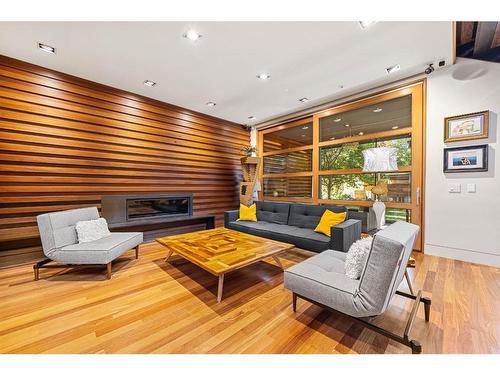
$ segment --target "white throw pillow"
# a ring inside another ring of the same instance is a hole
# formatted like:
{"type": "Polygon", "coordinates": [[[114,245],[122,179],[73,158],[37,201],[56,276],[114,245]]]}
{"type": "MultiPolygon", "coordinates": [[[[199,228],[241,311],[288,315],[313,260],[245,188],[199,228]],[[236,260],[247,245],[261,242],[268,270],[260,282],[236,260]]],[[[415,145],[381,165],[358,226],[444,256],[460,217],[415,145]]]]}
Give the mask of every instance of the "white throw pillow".
{"type": "Polygon", "coordinates": [[[83,221],[77,222],[75,227],[77,232],[78,242],[81,243],[91,242],[105,237],[110,236],[110,233],[106,219],[101,218],[93,220],[83,221]]]}
{"type": "Polygon", "coordinates": [[[346,276],[352,279],[359,279],[366,263],[373,239],[372,237],[367,237],[354,242],[351,246],[346,256],[345,267],[345,272],[346,276]]]}

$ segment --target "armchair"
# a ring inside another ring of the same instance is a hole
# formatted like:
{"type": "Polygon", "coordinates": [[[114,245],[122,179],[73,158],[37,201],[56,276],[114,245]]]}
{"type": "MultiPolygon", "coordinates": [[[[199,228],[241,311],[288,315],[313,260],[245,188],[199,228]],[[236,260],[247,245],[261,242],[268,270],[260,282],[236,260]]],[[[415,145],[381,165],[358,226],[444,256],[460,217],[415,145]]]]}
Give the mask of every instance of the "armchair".
{"type": "Polygon", "coordinates": [[[138,247],[143,241],[143,233],[137,232],[129,232],[111,233],[111,235],[92,242],[78,243],[75,226],[78,221],[94,220],[100,218],[96,206],[78,209],[48,213],[36,216],[44,254],[47,258],[33,265],[35,280],[39,279],[39,268],[69,267],[67,265],[106,265],[107,271],[107,278],[111,279],[112,261],[128,250],[135,248],[135,257],[138,258],[138,247]],[[46,265],[51,262],[61,263],[58,265],[46,265]]]}
{"type": "Polygon", "coordinates": [[[330,250],[320,253],[284,271],[284,287],[292,291],[292,301],[293,311],[296,311],[297,299],[300,298],[323,307],[353,318],[366,327],[386,336],[411,348],[413,353],[420,353],[422,349],[419,342],[410,338],[410,332],[420,304],[424,304],[425,312],[425,321],[429,321],[431,299],[422,296],[421,290],[415,295],[397,291],[406,271],[406,266],[419,230],[419,226],[400,221],[379,232],[375,235],[365,267],[359,280],[350,279],[344,274],[345,253],[330,250]],[[403,336],[385,330],[371,323],[368,319],[380,315],[385,312],[395,294],[415,300],[403,336]]]}

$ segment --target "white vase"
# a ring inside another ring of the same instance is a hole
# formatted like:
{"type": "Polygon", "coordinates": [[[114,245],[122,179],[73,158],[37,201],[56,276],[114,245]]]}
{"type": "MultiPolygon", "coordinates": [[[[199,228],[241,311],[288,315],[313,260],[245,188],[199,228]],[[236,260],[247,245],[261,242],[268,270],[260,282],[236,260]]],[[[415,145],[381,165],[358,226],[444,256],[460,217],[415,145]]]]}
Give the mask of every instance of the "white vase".
{"type": "Polygon", "coordinates": [[[375,201],[372,207],[372,209],[375,215],[377,229],[380,229],[384,224],[385,226],[385,205],[383,202],[376,200],[378,201],[375,201]]]}

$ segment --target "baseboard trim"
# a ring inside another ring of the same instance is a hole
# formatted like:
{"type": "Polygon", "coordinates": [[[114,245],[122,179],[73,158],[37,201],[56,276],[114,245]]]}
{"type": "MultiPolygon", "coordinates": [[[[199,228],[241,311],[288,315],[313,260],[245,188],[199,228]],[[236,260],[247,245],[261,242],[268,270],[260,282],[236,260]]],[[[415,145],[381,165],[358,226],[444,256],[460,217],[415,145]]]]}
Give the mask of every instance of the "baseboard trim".
{"type": "Polygon", "coordinates": [[[479,264],[491,266],[498,267],[500,268],[500,255],[472,251],[461,249],[435,245],[429,244],[425,244],[424,251],[425,255],[432,255],[437,256],[469,262],[479,264]]]}

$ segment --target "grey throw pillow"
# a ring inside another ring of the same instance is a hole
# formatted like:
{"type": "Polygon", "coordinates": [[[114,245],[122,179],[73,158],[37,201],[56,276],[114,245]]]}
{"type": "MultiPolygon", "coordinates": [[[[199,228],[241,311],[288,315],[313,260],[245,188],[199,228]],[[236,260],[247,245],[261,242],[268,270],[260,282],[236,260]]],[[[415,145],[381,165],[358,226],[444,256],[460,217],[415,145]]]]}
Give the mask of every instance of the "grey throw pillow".
{"type": "Polygon", "coordinates": [[[371,247],[373,239],[372,237],[367,237],[362,239],[361,239],[352,244],[346,256],[345,267],[345,272],[346,276],[352,279],[359,279],[367,260],[371,247]]]}

